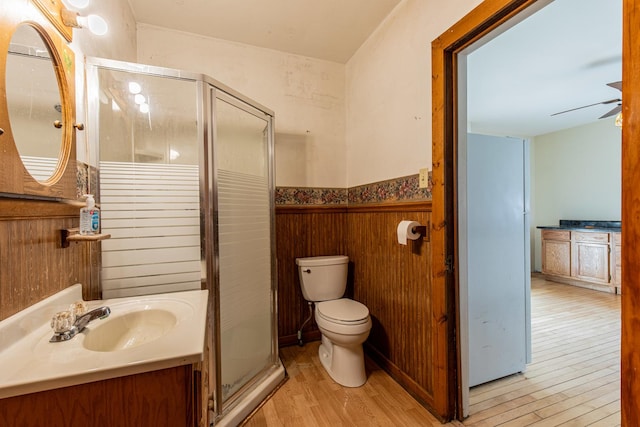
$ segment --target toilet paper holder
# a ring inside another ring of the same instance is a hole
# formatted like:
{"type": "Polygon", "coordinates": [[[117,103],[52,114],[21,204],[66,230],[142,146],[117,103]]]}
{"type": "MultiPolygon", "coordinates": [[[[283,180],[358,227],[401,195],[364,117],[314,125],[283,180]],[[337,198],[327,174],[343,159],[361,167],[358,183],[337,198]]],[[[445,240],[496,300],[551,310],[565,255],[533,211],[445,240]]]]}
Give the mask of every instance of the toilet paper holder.
{"type": "Polygon", "coordinates": [[[425,225],[419,225],[421,226],[416,226],[412,228],[412,231],[415,233],[420,235],[420,237],[424,239],[426,237],[427,233],[427,226],[425,225]]]}

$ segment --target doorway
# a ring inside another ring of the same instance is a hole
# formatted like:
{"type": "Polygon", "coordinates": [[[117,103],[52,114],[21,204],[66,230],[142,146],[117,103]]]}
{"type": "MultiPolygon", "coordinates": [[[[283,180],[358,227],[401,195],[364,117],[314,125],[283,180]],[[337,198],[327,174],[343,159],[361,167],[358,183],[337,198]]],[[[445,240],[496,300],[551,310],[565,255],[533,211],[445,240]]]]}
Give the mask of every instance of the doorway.
{"type": "MultiPolygon", "coordinates": [[[[454,254],[457,258],[456,236],[457,212],[455,208],[456,192],[456,144],[459,127],[456,72],[459,66],[458,54],[467,47],[481,39],[497,28],[514,24],[513,17],[521,20],[548,4],[547,0],[510,0],[483,3],[432,43],[433,93],[433,176],[434,185],[433,198],[433,242],[437,245],[432,253],[433,278],[434,286],[443,289],[446,297],[458,301],[457,273],[448,275],[447,259],[454,254]]],[[[632,243],[631,237],[640,233],[634,219],[640,209],[632,201],[637,199],[639,176],[631,173],[640,161],[639,149],[631,145],[632,137],[638,138],[639,129],[636,125],[636,118],[631,113],[631,107],[640,108],[640,97],[633,95],[634,87],[638,94],[638,83],[631,80],[634,63],[637,71],[640,54],[637,47],[630,44],[640,27],[640,12],[632,0],[624,0],[624,65],[623,74],[625,97],[622,114],[627,113],[628,120],[623,122],[622,187],[622,220],[625,224],[624,242],[632,243]]],[[[623,371],[630,374],[638,362],[633,362],[640,338],[635,338],[631,332],[632,309],[636,309],[634,302],[628,298],[623,301],[622,363],[623,371]],[[625,334],[625,327],[629,328],[629,333],[625,334]]],[[[631,381],[622,388],[623,420],[633,425],[637,422],[638,414],[634,397],[640,392],[640,386],[631,381]]],[[[633,263],[635,254],[627,252],[623,257],[623,279],[628,287],[627,295],[635,294],[634,284],[638,281],[633,263]]],[[[454,341],[450,341],[450,351],[459,355],[459,349],[454,341]]],[[[460,308],[456,306],[451,313],[457,317],[460,308]]],[[[460,387],[454,401],[461,402],[460,387]]],[[[460,406],[452,412],[461,417],[460,406]]],[[[459,343],[460,336],[455,336],[459,343]]]]}
{"type": "Polygon", "coordinates": [[[512,258],[522,249],[522,233],[526,228],[526,238],[538,242],[535,250],[526,242],[527,259],[540,268],[540,232],[534,226],[557,225],[560,218],[620,220],[620,157],[619,148],[620,132],[611,119],[601,121],[597,118],[611,110],[611,105],[597,105],[555,116],[551,115],[572,103],[618,93],[603,83],[621,80],[620,41],[621,3],[590,0],[587,9],[571,14],[581,3],[574,0],[556,0],[523,21],[505,30],[499,29],[458,54],[458,117],[460,125],[457,141],[459,262],[461,375],[464,408],[468,407],[466,380],[471,387],[518,371],[507,368],[523,358],[524,345],[519,341],[529,336],[530,328],[519,327],[520,319],[530,318],[528,307],[515,301],[511,293],[523,287],[529,292],[530,269],[525,273],[510,271],[523,262],[512,258]],[[539,201],[531,209],[507,191],[516,179],[506,173],[518,161],[507,156],[510,144],[495,145],[505,137],[497,136],[477,138],[476,131],[488,135],[508,135],[531,139],[536,152],[546,157],[536,159],[547,169],[534,175],[535,167],[525,175],[540,184],[539,201]],[[515,233],[508,234],[509,213],[513,212],[527,220],[535,214],[541,219],[515,233]],[[584,81],[594,90],[574,99],[572,87],[584,81]],[[576,36],[550,45],[549,41],[568,28],[576,36]],[[482,209],[472,210],[474,200],[484,204],[482,209]],[[500,218],[493,227],[494,233],[486,233],[493,226],[489,218],[500,218]],[[588,171],[597,169],[604,171],[598,178],[588,171]],[[602,193],[602,198],[596,202],[590,195],[602,193]],[[473,170],[479,171],[475,178],[465,177],[473,170]],[[590,24],[597,21],[603,24],[595,30],[590,24]],[[492,239],[501,243],[490,247],[492,239]],[[538,64],[546,64],[543,71],[538,68],[538,64]],[[508,61],[498,60],[502,54],[508,61]]]}

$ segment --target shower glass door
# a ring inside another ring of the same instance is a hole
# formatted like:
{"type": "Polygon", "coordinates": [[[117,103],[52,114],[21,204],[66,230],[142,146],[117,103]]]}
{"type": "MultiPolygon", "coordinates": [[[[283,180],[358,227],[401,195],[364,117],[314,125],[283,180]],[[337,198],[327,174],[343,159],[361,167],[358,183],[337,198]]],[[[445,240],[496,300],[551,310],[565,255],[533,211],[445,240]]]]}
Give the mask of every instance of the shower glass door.
{"type": "Polygon", "coordinates": [[[218,343],[220,347],[218,369],[222,408],[233,404],[235,394],[274,365],[277,360],[275,316],[275,269],[272,260],[274,233],[270,151],[271,117],[237,99],[215,90],[212,95],[215,124],[214,145],[214,174],[216,193],[218,275],[219,327],[218,343]]]}

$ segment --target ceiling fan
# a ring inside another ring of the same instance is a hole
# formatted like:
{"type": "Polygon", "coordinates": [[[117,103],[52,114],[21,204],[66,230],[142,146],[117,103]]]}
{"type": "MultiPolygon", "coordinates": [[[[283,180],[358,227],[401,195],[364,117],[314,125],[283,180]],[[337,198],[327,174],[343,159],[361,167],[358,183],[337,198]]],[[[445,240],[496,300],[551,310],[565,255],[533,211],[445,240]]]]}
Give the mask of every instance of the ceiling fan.
{"type": "MultiPolygon", "coordinates": [[[[575,108],[555,113],[550,116],[554,116],[593,106],[600,105],[617,104],[614,108],[605,114],[598,118],[600,119],[610,117],[615,115],[621,112],[622,108],[622,101],[619,97],[615,99],[612,99],[575,108]]],[[[615,82],[609,83],[606,85],[616,89],[622,92],[622,81],[615,82]]]]}

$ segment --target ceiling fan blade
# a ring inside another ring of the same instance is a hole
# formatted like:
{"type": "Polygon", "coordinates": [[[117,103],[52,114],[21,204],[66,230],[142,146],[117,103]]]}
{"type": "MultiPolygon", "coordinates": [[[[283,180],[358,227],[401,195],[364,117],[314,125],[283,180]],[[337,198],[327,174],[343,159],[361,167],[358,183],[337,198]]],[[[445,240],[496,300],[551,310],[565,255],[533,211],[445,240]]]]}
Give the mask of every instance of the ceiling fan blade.
{"type": "Polygon", "coordinates": [[[604,101],[579,107],[559,112],[553,114],[550,116],[553,116],[570,112],[585,108],[586,108],[598,105],[604,105],[614,103],[621,102],[621,99],[612,99],[610,100],[604,101]]]}
{"type": "Polygon", "coordinates": [[[622,81],[620,81],[616,82],[609,83],[606,85],[611,87],[619,90],[622,91],[622,81]]]}
{"type": "Polygon", "coordinates": [[[622,105],[619,105],[607,113],[598,118],[600,119],[610,117],[615,115],[622,111],[622,105]]]}

